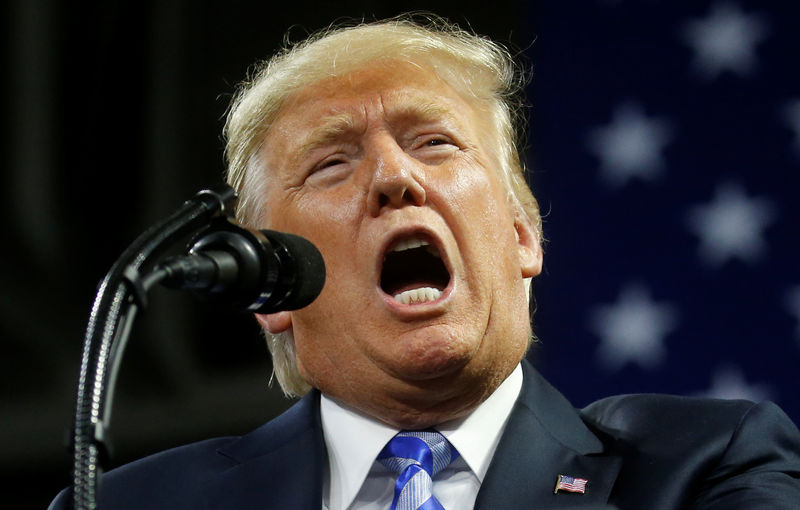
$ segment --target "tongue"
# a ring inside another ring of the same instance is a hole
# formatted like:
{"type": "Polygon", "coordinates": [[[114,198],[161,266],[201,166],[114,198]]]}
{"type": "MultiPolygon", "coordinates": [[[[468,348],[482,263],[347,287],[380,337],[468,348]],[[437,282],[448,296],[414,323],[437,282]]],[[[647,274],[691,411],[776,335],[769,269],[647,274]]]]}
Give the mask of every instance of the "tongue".
{"type": "Polygon", "coordinates": [[[433,287],[417,287],[405,290],[394,295],[394,299],[399,302],[407,305],[434,301],[442,296],[442,291],[433,287]]]}

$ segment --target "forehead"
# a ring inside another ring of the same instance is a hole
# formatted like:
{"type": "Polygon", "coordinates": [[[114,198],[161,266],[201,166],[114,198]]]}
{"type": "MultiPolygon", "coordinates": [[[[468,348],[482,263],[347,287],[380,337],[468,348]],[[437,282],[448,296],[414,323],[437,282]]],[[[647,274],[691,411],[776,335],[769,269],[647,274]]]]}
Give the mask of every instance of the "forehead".
{"type": "Polygon", "coordinates": [[[385,121],[451,122],[467,128],[477,124],[473,105],[453,88],[428,69],[406,62],[380,62],[341,76],[330,77],[305,87],[294,93],[286,102],[267,134],[268,140],[289,130],[295,135],[302,131],[303,136],[312,138],[340,130],[354,129],[371,115],[379,115],[385,121]]]}

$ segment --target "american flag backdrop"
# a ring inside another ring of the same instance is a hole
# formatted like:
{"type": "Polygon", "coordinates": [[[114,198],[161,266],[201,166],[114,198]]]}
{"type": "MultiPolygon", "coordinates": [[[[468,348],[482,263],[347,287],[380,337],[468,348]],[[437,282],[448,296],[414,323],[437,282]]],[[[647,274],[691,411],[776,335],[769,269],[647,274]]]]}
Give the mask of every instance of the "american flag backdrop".
{"type": "Polygon", "coordinates": [[[596,0],[580,2],[541,2],[532,17],[536,39],[529,52],[533,59],[531,155],[529,164],[545,218],[545,270],[534,286],[538,305],[534,328],[542,342],[530,354],[547,378],[579,406],[606,395],[635,392],[657,392],[775,401],[800,424],[800,49],[800,3],[792,1],[721,1],[596,0]]]}

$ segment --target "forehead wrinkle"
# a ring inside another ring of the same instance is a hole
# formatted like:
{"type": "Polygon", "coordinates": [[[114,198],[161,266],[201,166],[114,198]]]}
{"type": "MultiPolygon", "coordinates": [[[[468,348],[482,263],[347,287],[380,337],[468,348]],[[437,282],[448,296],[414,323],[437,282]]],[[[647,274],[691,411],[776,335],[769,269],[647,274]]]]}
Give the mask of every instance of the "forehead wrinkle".
{"type": "Polygon", "coordinates": [[[450,107],[438,102],[433,102],[426,99],[412,96],[409,100],[398,102],[396,107],[390,110],[390,120],[408,120],[426,123],[432,123],[446,120],[451,121],[455,118],[454,112],[450,107]]]}
{"type": "Polygon", "coordinates": [[[324,117],[320,121],[304,138],[298,152],[301,156],[323,146],[340,141],[348,135],[356,131],[357,129],[356,121],[353,115],[349,113],[341,113],[324,117]]]}
{"type": "MultiPolygon", "coordinates": [[[[440,101],[433,101],[422,95],[416,90],[409,90],[391,92],[387,98],[383,94],[379,95],[379,109],[383,111],[389,124],[418,123],[442,123],[450,125],[457,123],[458,116],[455,109],[450,104],[440,101]]],[[[361,104],[362,110],[358,116],[352,112],[340,112],[322,117],[312,130],[303,138],[301,144],[295,153],[301,159],[311,152],[321,147],[341,142],[366,127],[361,125],[357,117],[361,116],[365,119],[369,117],[369,107],[365,104],[361,104]]]]}

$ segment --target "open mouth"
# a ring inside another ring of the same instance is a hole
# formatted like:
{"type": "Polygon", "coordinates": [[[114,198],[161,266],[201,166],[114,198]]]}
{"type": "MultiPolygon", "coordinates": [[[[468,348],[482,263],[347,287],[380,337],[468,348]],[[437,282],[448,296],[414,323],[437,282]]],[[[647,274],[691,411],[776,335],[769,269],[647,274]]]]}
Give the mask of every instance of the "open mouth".
{"type": "Polygon", "coordinates": [[[407,305],[431,302],[439,299],[450,282],[450,274],[437,247],[421,236],[413,236],[401,240],[393,244],[384,256],[381,273],[380,286],[385,293],[394,297],[397,302],[407,305]]]}

